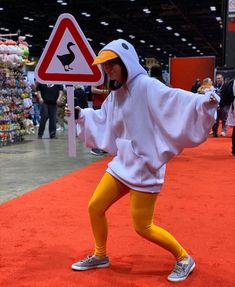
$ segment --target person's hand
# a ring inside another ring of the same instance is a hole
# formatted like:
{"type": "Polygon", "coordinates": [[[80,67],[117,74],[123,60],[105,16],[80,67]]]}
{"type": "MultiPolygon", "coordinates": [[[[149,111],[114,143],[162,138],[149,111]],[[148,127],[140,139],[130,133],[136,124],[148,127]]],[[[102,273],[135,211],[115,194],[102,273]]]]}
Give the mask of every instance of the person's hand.
{"type": "Polygon", "coordinates": [[[210,93],[209,103],[214,104],[218,103],[217,99],[216,98],[213,93],[211,95],[210,93]]]}
{"type": "MultiPolygon", "coordinates": [[[[72,113],[69,109],[67,103],[65,106],[64,113],[65,111],[65,116],[68,117],[70,117],[72,113]]],[[[78,112],[78,116],[79,114],[81,110],[82,109],[78,106],[75,107],[75,108],[78,112]]]]}
{"type": "Polygon", "coordinates": [[[57,106],[62,107],[63,105],[63,104],[58,98],[56,102],[57,106]]]}

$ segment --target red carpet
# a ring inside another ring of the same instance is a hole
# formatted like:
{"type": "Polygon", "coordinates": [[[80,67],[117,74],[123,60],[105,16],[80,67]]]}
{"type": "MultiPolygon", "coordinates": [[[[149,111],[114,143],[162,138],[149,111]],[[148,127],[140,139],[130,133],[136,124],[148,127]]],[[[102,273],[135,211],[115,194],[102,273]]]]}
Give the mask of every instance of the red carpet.
{"type": "MultiPolygon", "coordinates": [[[[111,267],[107,269],[78,272],[71,271],[70,265],[93,251],[93,241],[88,218],[87,207],[88,201],[97,183],[105,170],[109,158],[106,158],[43,186],[16,199],[10,201],[0,206],[0,286],[5,287],[11,286],[18,287],[66,287],[104,287],[109,286],[125,287],[170,286],[174,283],[167,282],[166,278],[173,265],[173,257],[161,248],[139,237],[132,229],[129,208],[129,197],[127,196],[113,206],[109,213],[109,221],[110,229],[108,249],[111,262],[111,267]]],[[[235,232],[235,207],[235,181],[234,177],[235,167],[235,158],[231,156],[231,138],[211,138],[198,148],[188,149],[168,164],[166,182],[158,201],[156,212],[156,220],[158,224],[172,232],[183,245],[193,256],[197,265],[195,271],[185,282],[175,283],[181,286],[212,287],[235,287],[235,248],[234,244],[235,232]]]]}

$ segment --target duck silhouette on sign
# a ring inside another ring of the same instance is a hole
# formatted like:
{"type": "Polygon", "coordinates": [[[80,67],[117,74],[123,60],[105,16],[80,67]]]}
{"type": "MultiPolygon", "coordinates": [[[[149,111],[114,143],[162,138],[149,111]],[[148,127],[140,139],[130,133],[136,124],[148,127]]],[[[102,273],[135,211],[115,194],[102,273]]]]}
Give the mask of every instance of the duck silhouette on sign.
{"type": "Polygon", "coordinates": [[[57,57],[60,61],[64,67],[65,72],[66,71],[72,70],[74,69],[69,66],[73,62],[75,58],[75,54],[74,53],[71,49],[70,47],[75,45],[74,43],[70,42],[67,44],[67,48],[69,52],[68,54],[61,55],[57,55],[57,57]],[[67,69],[66,67],[67,65],[67,69]]]}

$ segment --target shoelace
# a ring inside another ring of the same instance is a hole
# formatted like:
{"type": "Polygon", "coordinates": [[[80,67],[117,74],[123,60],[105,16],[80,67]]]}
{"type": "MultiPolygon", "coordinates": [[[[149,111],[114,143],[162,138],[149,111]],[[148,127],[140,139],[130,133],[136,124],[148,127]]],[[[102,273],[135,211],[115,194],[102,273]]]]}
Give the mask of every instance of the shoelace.
{"type": "Polygon", "coordinates": [[[183,271],[185,271],[185,270],[188,265],[186,264],[178,264],[180,263],[176,264],[174,269],[173,272],[177,274],[179,274],[183,271]]]}
{"type": "Polygon", "coordinates": [[[93,256],[88,255],[84,260],[81,260],[82,263],[87,263],[85,262],[90,263],[91,263],[93,259],[93,256]]]}

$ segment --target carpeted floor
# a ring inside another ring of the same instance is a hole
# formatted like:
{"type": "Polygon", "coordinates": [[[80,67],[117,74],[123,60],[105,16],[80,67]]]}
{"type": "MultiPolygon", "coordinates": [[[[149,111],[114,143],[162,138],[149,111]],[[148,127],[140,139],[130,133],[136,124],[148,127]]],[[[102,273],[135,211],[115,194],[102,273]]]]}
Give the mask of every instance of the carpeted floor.
{"type": "Polygon", "coordinates": [[[182,286],[209,287],[235,287],[235,248],[234,244],[235,232],[235,192],[235,157],[231,157],[231,138],[209,138],[207,142],[195,149],[187,149],[179,156],[173,159],[168,165],[165,185],[157,203],[155,217],[157,223],[172,233],[194,257],[197,265],[195,271],[184,283],[173,283],[167,282],[166,278],[173,266],[174,260],[171,254],[140,237],[132,229],[130,216],[128,195],[117,203],[108,212],[110,231],[108,245],[111,266],[107,269],[75,272],[70,269],[70,265],[76,261],[93,252],[93,240],[88,218],[87,207],[90,196],[102,175],[110,158],[103,159],[86,167],[54,181],[0,206],[0,287],[30,287],[104,287],[108,286],[127,287],[171,286],[175,284],[182,286]]]}

